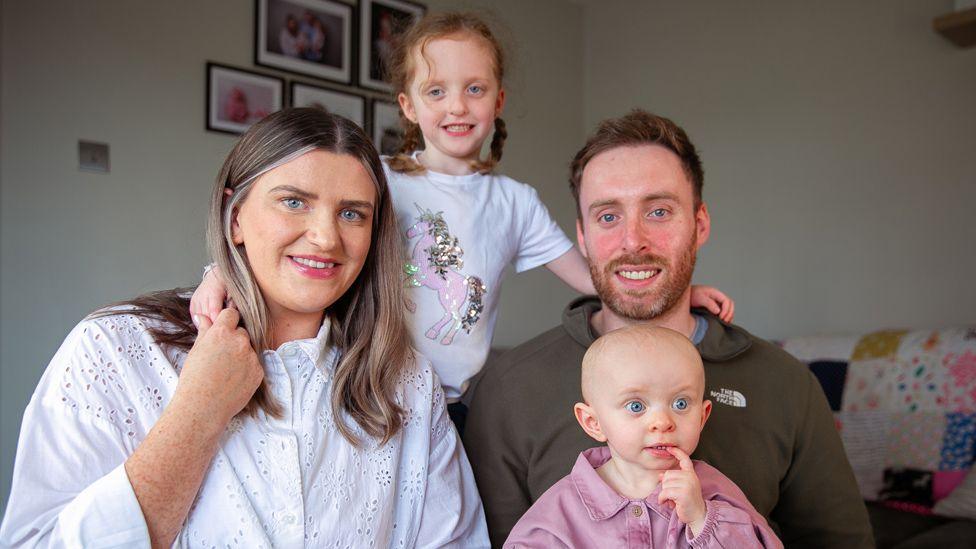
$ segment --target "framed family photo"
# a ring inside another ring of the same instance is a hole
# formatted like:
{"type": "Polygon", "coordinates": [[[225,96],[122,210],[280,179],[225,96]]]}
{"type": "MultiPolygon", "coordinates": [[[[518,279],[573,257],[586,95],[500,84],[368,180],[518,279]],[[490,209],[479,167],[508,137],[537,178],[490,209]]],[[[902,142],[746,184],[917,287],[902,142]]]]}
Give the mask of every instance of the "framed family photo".
{"type": "Polygon", "coordinates": [[[360,0],[360,70],[359,85],[385,91],[393,91],[389,83],[386,70],[394,45],[396,36],[405,30],[415,20],[423,16],[427,9],[424,5],[403,0],[360,0]]]}
{"type": "Polygon", "coordinates": [[[291,106],[296,107],[311,107],[320,108],[334,114],[340,115],[354,122],[365,130],[365,107],[366,101],[364,97],[308,84],[291,81],[291,106]]]}
{"type": "Polygon", "coordinates": [[[381,155],[394,155],[399,149],[403,136],[403,132],[400,123],[399,106],[391,102],[380,100],[372,100],[372,136],[376,147],[381,155]]]}
{"type": "Polygon", "coordinates": [[[352,83],[352,30],[353,8],[348,4],[333,0],[256,0],[255,31],[255,63],[261,65],[343,83],[352,83]]]}
{"type": "Polygon", "coordinates": [[[208,62],[206,66],[207,75],[206,128],[213,131],[236,134],[243,133],[255,122],[282,108],[284,104],[284,83],[283,79],[229,66],[208,62]]]}

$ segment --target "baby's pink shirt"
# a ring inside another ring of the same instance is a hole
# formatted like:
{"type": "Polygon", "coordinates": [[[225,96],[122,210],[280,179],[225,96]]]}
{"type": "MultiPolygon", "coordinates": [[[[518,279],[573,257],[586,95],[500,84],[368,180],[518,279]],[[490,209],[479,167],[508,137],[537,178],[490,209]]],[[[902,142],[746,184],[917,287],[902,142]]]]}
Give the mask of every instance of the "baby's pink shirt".
{"type": "Polygon", "coordinates": [[[701,461],[694,460],[695,471],[699,478],[706,506],[705,526],[698,536],[693,536],[670,507],[658,505],[659,486],[644,500],[630,500],[620,495],[602,480],[595,470],[611,459],[609,448],[599,446],[581,453],[571,473],[559,481],[543,494],[518,522],[504,544],[504,548],[595,547],[635,548],[662,547],[754,547],[783,548],[782,543],[736,485],[716,469],[701,461]]]}

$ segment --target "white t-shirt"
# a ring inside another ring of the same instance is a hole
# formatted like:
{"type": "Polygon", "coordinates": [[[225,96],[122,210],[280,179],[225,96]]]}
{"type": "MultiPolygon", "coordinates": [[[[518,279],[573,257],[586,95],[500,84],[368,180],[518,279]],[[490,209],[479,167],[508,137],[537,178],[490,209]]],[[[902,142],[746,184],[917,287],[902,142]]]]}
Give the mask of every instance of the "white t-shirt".
{"type": "Polygon", "coordinates": [[[430,360],[442,382],[449,401],[459,399],[470,380],[483,366],[490,349],[505,268],[511,263],[520,272],[548,263],[569,251],[573,244],[553,220],[533,188],[510,178],[497,174],[453,176],[429,171],[419,175],[398,174],[387,167],[386,171],[405,249],[404,276],[408,299],[406,315],[415,346],[430,360]]]}
{"type": "MultiPolygon", "coordinates": [[[[403,430],[380,448],[375,442],[356,449],[338,433],[329,403],[337,350],[326,346],[328,330],[324,327],[315,338],[293,341],[263,355],[267,381],[284,414],[281,418],[237,416],[228,426],[175,545],[182,547],[441,547],[488,547],[487,527],[471,470],[446,410],[444,395],[428,363],[422,358],[405,370],[394,395],[405,411],[403,430]]],[[[70,333],[46,370],[26,410],[18,444],[11,492],[0,534],[0,546],[149,547],[148,529],[123,465],[156,422],[173,395],[186,353],[160,348],[145,329],[156,322],[127,314],[84,320],[70,333]]],[[[349,423],[362,440],[369,440],[355,424],[349,423]]]]}

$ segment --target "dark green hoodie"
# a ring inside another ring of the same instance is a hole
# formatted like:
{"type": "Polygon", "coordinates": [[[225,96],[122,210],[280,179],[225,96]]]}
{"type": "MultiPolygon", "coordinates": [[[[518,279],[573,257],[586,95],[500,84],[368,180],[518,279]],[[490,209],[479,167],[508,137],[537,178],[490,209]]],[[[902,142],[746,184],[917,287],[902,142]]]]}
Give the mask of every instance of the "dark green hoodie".
{"type": "MultiPolygon", "coordinates": [[[[706,368],[706,396],[714,405],[694,457],[708,462],[734,481],[780,536],[786,547],[873,547],[871,526],[821,387],[806,366],[776,346],[701,311],[695,311],[707,318],[708,330],[698,346],[706,368]]],[[[597,338],[588,320],[602,305],[596,297],[583,297],[572,302],[563,313],[563,324],[508,352],[489,365],[474,388],[463,441],[483,499],[493,545],[500,546],[519,518],[550,486],[569,473],[580,452],[597,444],[578,427],[572,406],[581,400],[580,367],[586,348],[597,338]]]]}

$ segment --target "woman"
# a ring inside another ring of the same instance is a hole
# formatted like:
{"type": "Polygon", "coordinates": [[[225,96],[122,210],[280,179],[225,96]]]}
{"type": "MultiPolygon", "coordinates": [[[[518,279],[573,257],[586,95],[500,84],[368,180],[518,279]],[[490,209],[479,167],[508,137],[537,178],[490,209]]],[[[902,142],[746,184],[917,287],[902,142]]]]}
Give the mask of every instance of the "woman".
{"type": "Polygon", "coordinates": [[[311,546],[487,546],[487,531],[470,468],[446,413],[443,393],[428,363],[410,350],[402,316],[397,229],[378,155],[364,133],[351,122],[316,109],[289,109],[270,116],[252,127],[229,154],[213,190],[207,242],[213,260],[228,277],[229,291],[240,312],[224,309],[213,324],[203,318],[198,333],[188,316],[188,296],[175,290],[156,293],[92,315],[71,332],[45,372],[24,416],[7,513],[0,532],[0,545],[141,546],[311,546]]]}

